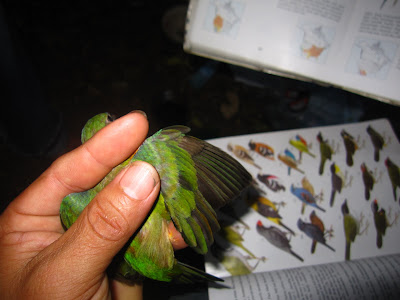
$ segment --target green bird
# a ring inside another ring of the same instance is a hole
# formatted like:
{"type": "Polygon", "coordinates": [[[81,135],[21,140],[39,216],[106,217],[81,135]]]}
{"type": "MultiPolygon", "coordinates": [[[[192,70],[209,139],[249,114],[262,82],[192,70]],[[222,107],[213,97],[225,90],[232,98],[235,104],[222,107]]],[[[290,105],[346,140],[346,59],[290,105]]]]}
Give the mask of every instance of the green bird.
{"type": "MultiPolygon", "coordinates": [[[[215,210],[223,206],[235,198],[250,184],[252,177],[236,160],[218,148],[206,142],[185,134],[191,129],[184,126],[173,126],[160,130],[146,140],[132,156],[116,167],[99,183],[90,190],[66,196],[61,203],[60,214],[62,222],[66,228],[70,227],[93,198],[125,167],[135,161],[146,161],[155,167],[161,179],[161,189],[157,200],[149,216],[141,228],[133,237],[120,256],[115,257],[112,264],[114,278],[130,283],[141,277],[146,277],[161,281],[191,282],[201,280],[220,280],[220,279],[178,261],[174,255],[174,250],[169,238],[168,228],[171,222],[181,234],[187,244],[199,253],[206,254],[214,240],[214,232],[220,229],[215,210]]],[[[114,119],[107,113],[102,113],[90,119],[82,130],[82,143],[91,138],[94,134],[114,119]]]]}
{"type": "Polygon", "coordinates": [[[375,130],[369,125],[366,130],[369,135],[374,148],[374,159],[377,163],[379,161],[380,157],[380,152],[383,148],[385,146],[385,142],[383,137],[375,130]]]}
{"type": "Polygon", "coordinates": [[[324,140],[323,136],[322,135],[320,131],[317,136],[317,139],[320,144],[320,153],[321,157],[320,158],[319,175],[322,175],[324,171],[324,168],[326,160],[331,160],[333,152],[334,152],[331,146],[329,145],[328,140],[324,140]]]}
{"type": "Polygon", "coordinates": [[[347,198],[342,205],[341,209],[343,216],[343,223],[346,242],[345,245],[345,258],[346,260],[350,260],[350,254],[351,244],[355,242],[355,240],[356,236],[360,234],[360,224],[358,220],[352,215],[350,213],[347,203],[347,198]]]}

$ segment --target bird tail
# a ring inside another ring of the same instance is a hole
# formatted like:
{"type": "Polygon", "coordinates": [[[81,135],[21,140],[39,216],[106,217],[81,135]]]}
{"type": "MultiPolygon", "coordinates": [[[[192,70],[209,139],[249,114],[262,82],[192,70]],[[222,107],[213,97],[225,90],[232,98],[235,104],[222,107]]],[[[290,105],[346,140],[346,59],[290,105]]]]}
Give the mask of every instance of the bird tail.
{"type": "Polygon", "coordinates": [[[376,243],[378,248],[381,248],[383,244],[383,239],[382,234],[379,233],[378,232],[377,237],[376,243]]]}
{"type": "Polygon", "coordinates": [[[291,250],[290,249],[290,253],[295,257],[301,261],[303,262],[305,260],[293,251],[291,250]]]}
{"type": "Polygon", "coordinates": [[[350,260],[350,252],[351,242],[346,241],[345,252],[345,260],[350,260]]]}
{"type": "Polygon", "coordinates": [[[335,197],[335,193],[336,193],[334,189],[332,189],[330,200],[330,206],[333,207],[335,197]]]}
{"type": "Polygon", "coordinates": [[[280,221],[279,220],[279,225],[283,227],[287,230],[294,236],[296,235],[295,232],[283,223],[280,221]]]}
{"type": "Polygon", "coordinates": [[[325,243],[324,244],[325,246],[334,252],[335,252],[335,249],[329,245],[325,243]]]}
{"type": "Polygon", "coordinates": [[[205,272],[192,266],[183,263],[178,261],[177,265],[181,271],[181,275],[177,277],[177,282],[182,283],[189,283],[207,281],[213,282],[217,281],[221,282],[225,281],[222,279],[205,272]]]}
{"type": "Polygon", "coordinates": [[[319,168],[319,175],[322,175],[324,171],[325,161],[326,160],[322,159],[321,160],[319,168]]]}
{"type": "Polygon", "coordinates": [[[311,251],[312,255],[314,253],[316,248],[317,242],[316,240],[312,240],[311,251]]]}
{"type": "Polygon", "coordinates": [[[377,163],[378,162],[380,157],[379,153],[379,149],[375,149],[374,154],[374,159],[377,163]]]}
{"type": "Polygon", "coordinates": [[[353,167],[353,158],[352,154],[348,152],[346,157],[346,161],[347,165],[351,167],[352,165],[353,167]]]}
{"type": "Polygon", "coordinates": [[[370,192],[368,187],[366,185],[365,190],[365,199],[368,200],[370,199],[370,192]]]}

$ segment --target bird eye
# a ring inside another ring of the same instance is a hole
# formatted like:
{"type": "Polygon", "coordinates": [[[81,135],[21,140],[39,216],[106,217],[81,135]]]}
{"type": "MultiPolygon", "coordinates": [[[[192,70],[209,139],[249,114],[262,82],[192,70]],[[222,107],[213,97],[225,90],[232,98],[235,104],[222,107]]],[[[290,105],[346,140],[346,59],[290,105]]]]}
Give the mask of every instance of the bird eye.
{"type": "Polygon", "coordinates": [[[113,115],[109,114],[107,116],[107,124],[108,124],[114,121],[115,119],[115,117],[113,115]]]}

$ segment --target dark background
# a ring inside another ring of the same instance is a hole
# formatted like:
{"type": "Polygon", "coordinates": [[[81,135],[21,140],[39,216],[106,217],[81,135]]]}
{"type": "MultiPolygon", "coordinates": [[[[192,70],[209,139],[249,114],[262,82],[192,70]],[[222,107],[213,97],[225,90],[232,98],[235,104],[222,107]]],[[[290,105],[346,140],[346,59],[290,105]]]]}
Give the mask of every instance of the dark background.
{"type": "MultiPolygon", "coordinates": [[[[57,156],[80,145],[80,131],[87,119],[100,112],[107,111],[119,116],[136,109],[144,110],[148,115],[151,133],[162,127],[177,124],[189,125],[192,129],[192,134],[200,138],[209,138],[305,127],[346,123],[385,117],[389,118],[397,134],[400,130],[400,108],[334,88],[264,74],[195,56],[184,52],[182,45],[184,15],[177,13],[168,20],[169,13],[183,11],[187,1],[73,1],[15,0],[2,2],[4,18],[18,62],[18,72],[24,74],[24,81],[20,78],[10,86],[1,76],[0,96],[4,114],[0,128],[1,186],[3,193],[0,209],[4,209],[6,205],[50,165],[57,156]],[[17,96],[2,92],[11,86],[20,92],[17,96]],[[44,149],[40,148],[42,143],[48,145],[44,149]],[[47,138],[52,143],[46,144],[47,138]]],[[[4,43],[0,39],[0,47],[4,47],[4,43]]]]}

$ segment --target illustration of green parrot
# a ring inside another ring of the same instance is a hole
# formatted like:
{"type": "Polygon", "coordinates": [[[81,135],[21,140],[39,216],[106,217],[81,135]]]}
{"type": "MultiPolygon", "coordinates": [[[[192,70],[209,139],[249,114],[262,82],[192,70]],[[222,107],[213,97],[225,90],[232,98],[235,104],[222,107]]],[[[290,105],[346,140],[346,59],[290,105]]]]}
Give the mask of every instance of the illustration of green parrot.
{"type": "Polygon", "coordinates": [[[357,235],[362,235],[364,231],[368,229],[368,224],[366,224],[366,227],[361,231],[360,232],[360,227],[362,222],[363,216],[360,217],[360,219],[356,219],[350,212],[347,204],[347,200],[346,198],[341,207],[342,214],[343,216],[343,220],[344,232],[346,241],[345,246],[345,260],[350,260],[351,254],[351,244],[354,243],[357,235]]]}
{"type": "Polygon", "coordinates": [[[374,148],[374,159],[377,163],[379,161],[380,157],[380,152],[383,148],[385,144],[384,138],[375,130],[369,125],[366,130],[369,135],[374,148]]]}
{"type": "Polygon", "coordinates": [[[343,139],[346,151],[346,162],[348,166],[352,166],[354,162],[353,159],[355,152],[358,148],[357,142],[356,141],[353,136],[352,136],[347,132],[345,130],[341,130],[341,135],[343,139]]]}
{"type": "MultiPolygon", "coordinates": [[[[146,161],[155,167],[161,179],[161,190],[158,198],[149,216],[137,234],[133,236],[124,253],[114,258],[113,264],[116,268],[114,276],[118,279],[127,282],[132,282],[141,276],[163,281],[190,282],[200,280],[219,280],[217,278],[176,260],[174,256],[174,250],[170,241],[168,228],[171,222],[181,234],[187,244],[199,253],[206,254],[214,240],[214,233],[220,227],[216,217],[215,209],[222,207],[236,197],[248,186],[252,179],[250,174],[233,158],[218,148],[208,143],[185,134],[191,129],[184,126],[173,126],[161,130],[145,140],[144,142],[132,156],[116,167],[98,184],[88,191],[70,194],[63,199],[60,209],[60,214],[63,225],[68,228],[72,225],[86,206],[124,167],[137,160],[146,161]]],[[[108,113],[102,113],[90,119],[82,130],[82,142],[88,141],[95,133],[113,120],[108,113]]]]}
{"type": "Polygon", "coordinates": [[[322,135],[320,131],[317,136],[317,139],[320,144],[320,154],[321,158],[320,159],[319,174],[322,175],[324,171],[325,162],[328,160],[331,160],[332,156],[332,155],[334,152],[331,146],[329,145],[328,140],[324,140],[322,135]]]}
{"type": "MultiPolygon", "coordinates": [[[[389,157],[385,160],[385,164],[387,168],[389,176],[392,186],[394,198],[395,201],[397,201],[397,187],[400,187],[400,169],[396,164],[391,161],[389,157]]],[[[400,204],[400,199],[399,202],[400,204]]]]}
{"type": "Polygon", "coordinates": [[[290,144],[298,150],[299,150],[299,161],[301,161],[303,152],[306,153],[312,157],[315,158],[315,154],[311,153],[310,151],[311,145],[307,143],[305,139],[301,136],[298,134],[297,134],[294,139],[290,139],[289,142],[290,144]]]}

